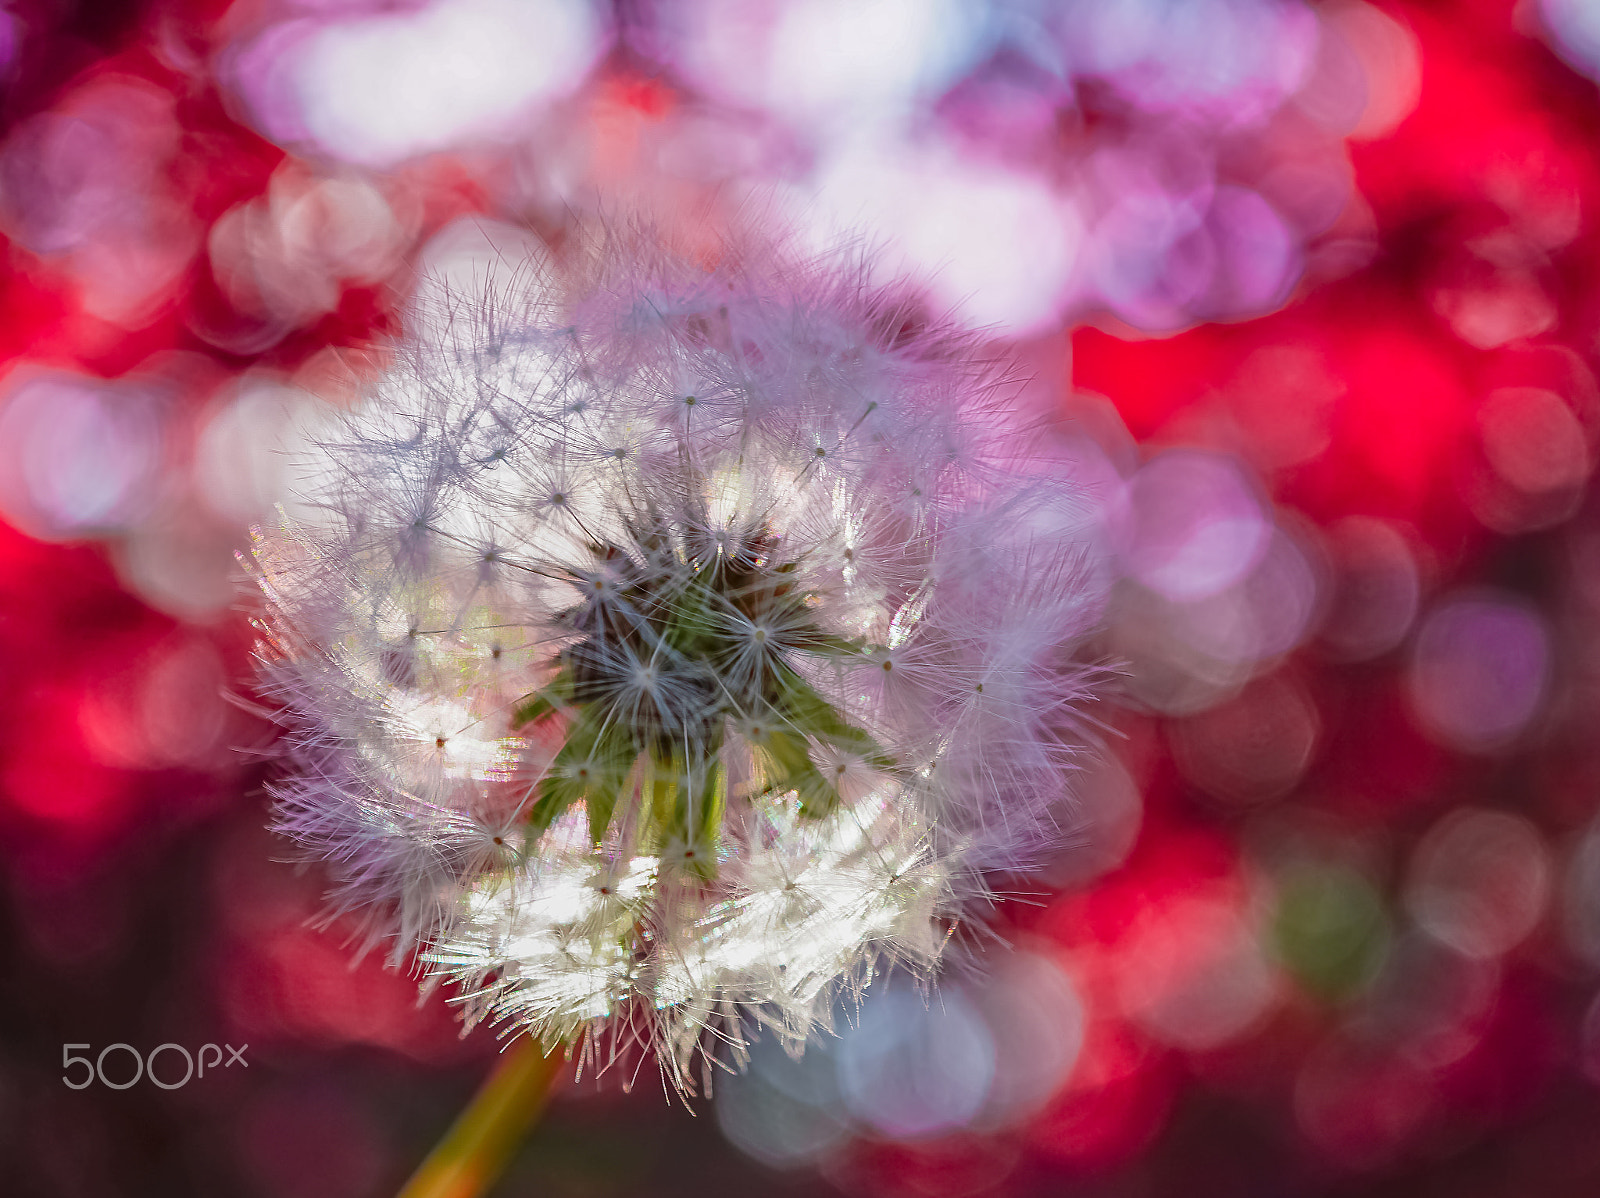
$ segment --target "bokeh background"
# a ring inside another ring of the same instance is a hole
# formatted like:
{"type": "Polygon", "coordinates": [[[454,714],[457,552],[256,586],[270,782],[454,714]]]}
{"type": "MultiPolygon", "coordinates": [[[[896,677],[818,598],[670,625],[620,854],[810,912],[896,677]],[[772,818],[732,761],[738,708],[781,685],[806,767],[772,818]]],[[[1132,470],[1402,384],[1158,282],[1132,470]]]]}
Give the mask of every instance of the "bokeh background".
{"type": "Polygon", "coordinates": [[[302,414],[352,398],[421,272],[479,272],[562,240],[579,222],[640,217],[689,232],[759,218],[806,247],[853,235],[1028,365],[1027,391],[1089,483],[1119,580],[1099,653],[1125,670],[1101,712],[1109,752],[1083,777],[1069,842],[1043,877],[1016,879],[981,967],[951,977],[934,1002],[887,982],[845,1032],[796,1064],[775,1050],[686,1109],[644,1076],[567,1083],[497,1193],[579,1198],[667,1195],[1031,1196],[1590,1195],[1600,1187],[1600,503],[1592,478],[1600,441],[1600,3],[1590,0],[204,0],[8,0],[0,14],[0,1181],[6,1194],[360,1198],[393,1192],[464,1102],[496,1054],[491,1033],[459,1038],[446,1004],[310,925],[322,886],[262,830],[267,723],[225,696],[248,692],[252,631],[235,555],[271,507],[302,414]],[[172,1089],[63,1085],[61,1045],[248,1043],[248,1062],[172,1089]]]}

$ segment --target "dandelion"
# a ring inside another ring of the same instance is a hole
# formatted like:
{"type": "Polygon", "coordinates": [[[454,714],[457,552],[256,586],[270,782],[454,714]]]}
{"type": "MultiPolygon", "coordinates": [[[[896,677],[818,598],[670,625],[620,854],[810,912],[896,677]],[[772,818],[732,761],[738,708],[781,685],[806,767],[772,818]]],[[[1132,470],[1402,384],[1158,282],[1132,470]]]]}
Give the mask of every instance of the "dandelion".
{"type": "Polygon", "coordinates": [[[275,786],[277,828],[332,869],[332,914],[356,919],[366,941],[454,986],[469,1024],[487,1018],[601,1067],[645,1045],[680,1090],[708,1084],[714,1060],[742,1064],[751,1035],[767,1028],[795,1051],[883,967],[932,976],[955,927],[992,899],[990,878],[1027,867],[1051,841],[1077,753],[1090,674],[1074,657],[1102,598],[1085,494],[1011,402],[1011,376],[968,335],[931,323],[905,295],[866,286],[861,269],[727,254],[713,266],[612,237],[560,268],[525,266],[511,279],[419,300],[387,373],[313,453],[283,526],[260,535],[254,558],[265,596],[263,686],[286,728],[284,777],[275,786]]]}

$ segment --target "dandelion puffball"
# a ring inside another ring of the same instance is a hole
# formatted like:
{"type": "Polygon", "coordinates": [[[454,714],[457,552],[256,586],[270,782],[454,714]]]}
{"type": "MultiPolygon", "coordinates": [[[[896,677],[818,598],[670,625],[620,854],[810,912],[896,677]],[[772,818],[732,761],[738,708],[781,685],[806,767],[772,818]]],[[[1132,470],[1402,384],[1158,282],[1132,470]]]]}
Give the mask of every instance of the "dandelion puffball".
{"type": "Polygon", "coordinates": [[[992,898],[985,879],[1027,867],[1052,840],[1077,754],[1090,674],[1074,656],[1103,598],[1087,498],[1040,428],[1013,406],[1014,378],[970,336],[934,324],[907,294],[868,287],[863,264],[723,254],[715,265],[614,236],[501,279],[424,291],[372,392],[315,443],[280,526],[259,535],[254,562],[264,594],[262,689],[285,728],[275,825],[333,872],[332,914],[354,917],[372,944],[457,987],[470,1023],[487,1017],[601,1059],[643,1042],[683,1089],[714,1042],[740,1060],[751,1032],[769,1027],[793,1049],[884,966],[931,976],[955,925],[992,898]]]}

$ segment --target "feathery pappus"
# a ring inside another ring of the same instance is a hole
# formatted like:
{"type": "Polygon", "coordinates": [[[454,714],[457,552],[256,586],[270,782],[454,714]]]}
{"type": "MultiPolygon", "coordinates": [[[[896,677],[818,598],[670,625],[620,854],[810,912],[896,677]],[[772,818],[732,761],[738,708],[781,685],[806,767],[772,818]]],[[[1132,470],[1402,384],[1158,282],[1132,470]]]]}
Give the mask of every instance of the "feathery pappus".
{"type": "Polygon", "coordinates": [[[714,264],[615,235],[465,289],[426,289],[371,392],[316,442],[281,525],[259,533],[253,566],[265,593],[261,689],[284,728],[275,827],[332,871],[331,911],[434,979],[457,982],[469,1025],[487,1017],[605,1063],[642,1042],[684,1091],[720,1052],[740,1064],[750,1035],[767,1027],[794,1050],[884,966],[932,976],[954,926],[993,899],[986,878],[1026,868],[1052,841],[1078,753],[1093,674],[1076,655],[1099,616],[1104,589],[1087,497],[1042,430],[1014,407],[1015,376],[971,335],[930,321],[907,292],[868,285],[860,260],[793,261],[727,251],[714,264]]]}

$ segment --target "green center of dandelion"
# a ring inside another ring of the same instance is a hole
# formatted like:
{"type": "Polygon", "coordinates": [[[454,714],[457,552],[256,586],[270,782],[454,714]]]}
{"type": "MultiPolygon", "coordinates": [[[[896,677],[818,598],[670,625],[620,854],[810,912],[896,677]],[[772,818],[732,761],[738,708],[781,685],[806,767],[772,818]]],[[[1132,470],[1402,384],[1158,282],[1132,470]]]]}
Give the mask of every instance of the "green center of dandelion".
{"type": "Polygon", "coordinates": [[[796,802],[801,816],[820,819],[835,809],[851,762],[888,772],[896,765],[867,732],[854,725],[805,678],[797,665],[862,657],[866,644],[828,633],[816,625],[794,561],[784,561],[779,540],[758,528],[727,528],[701,534],[676,533],[655,516],[629,520],[630,545],[592,544],[590,568],[569,574],[580,600],[557,621],[570,636],[551,682],[524,698],[512,715],[516,728],[560,721],[563,743],[539,785],[529,821],[537,833],[581,803],[597,846],[614,824],[625,828],[635,850],[706,880],[715,875],[720,830],[730,797],[730,773],[723,754],[731,735],[744,741],[738,800],[796,802]]]}

